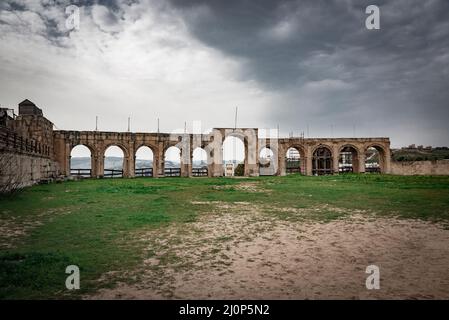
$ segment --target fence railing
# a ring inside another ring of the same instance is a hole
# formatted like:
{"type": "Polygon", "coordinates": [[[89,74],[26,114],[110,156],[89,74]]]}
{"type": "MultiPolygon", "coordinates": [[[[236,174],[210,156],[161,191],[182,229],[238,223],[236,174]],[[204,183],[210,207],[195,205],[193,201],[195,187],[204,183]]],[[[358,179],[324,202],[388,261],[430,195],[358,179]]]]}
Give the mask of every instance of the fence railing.
{"type": "Polygon", "coordinates": [[[123,170],[111,169],[104,169],[104,177],[107,178],[116,178],[123,177],[123,170]]]}
{"type": "Polygon", "coordinates": [[[170,177],[180,177],[181,175],[181,169],[179,168],[165,168],[164,171],[164,175],[170,177]]]}
{"type": "Polygon", "coordinates": [[[300,174],[301,172],[301,168],[299,167],[287,167],[286,169],[286,173],[289,174],[300,174]]]}
{"type": "Polygon", "coordinates": [[[199,177],[208,176],[208,169],[206,168],[192,168],[192,175],[195,177],[199,177]]]}
{"type": "Polygon", "coordinates": [[[70,174],[73,176],[87,177],[91,177],[92,170],[91,169],[87,169],[71,168],[70,170],[70,174]]]}
{"type": "Polygon", "coordinates": [[[136,168],[135,171],[135,176],[138,177],[152,177],[153,175],[153,168],[136,168]]]}
{"type": "Polygon", "coordinates": [[[10,129],[5,127],[0,127],[0,149],[13,150],[11,151],[20,152],[34,154],[38,154],[42,156],[49,157],[50,155],[50,147],[35,140],[22,137],[10,129]]]}
{"type": "Polygon", "coordinates": [[[339,168],[339,172],[342,173],[351,173],[353,172],[353,168],[352,165],[343,165],[345,166],[340,166],[339,168]]]}

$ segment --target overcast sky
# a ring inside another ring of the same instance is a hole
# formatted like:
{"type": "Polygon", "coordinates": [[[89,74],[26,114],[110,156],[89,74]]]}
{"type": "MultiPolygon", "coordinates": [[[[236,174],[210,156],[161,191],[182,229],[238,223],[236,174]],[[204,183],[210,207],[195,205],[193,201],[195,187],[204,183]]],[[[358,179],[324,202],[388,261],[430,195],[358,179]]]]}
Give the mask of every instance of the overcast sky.
{"type": "Polygon", "coordinates": [[[202,121],[203,129],[211,127],[234,127],[234,108],[239,107],[238,127],[276,128],[279,123],[282,136],[309,130],[310,136],[362,136],[389,136],[393,147],[414,143],[428,145],[449,145],[449,0],[377,0],[303,1],[223,0],[195,1],[125,0],[105,1],[1,0],[0,5],[0,102],[1,106],[14,107],[26,97],[36,103],[59,129],[91,130],[95,129],[95,116],[99,116],[99,130],[127,131],[127,117],[131,116],[131,131],[156,131],[159,116],[162,131],[183,130],[185,120],[190,131],[194,120],[202,121]],[[377,4],[381,10],[380,30],[365,29],[366,7],[370,4],[377,4]],[[80,30],[67,30],[65,9],[70,3],[81,7],[80,30]]]}

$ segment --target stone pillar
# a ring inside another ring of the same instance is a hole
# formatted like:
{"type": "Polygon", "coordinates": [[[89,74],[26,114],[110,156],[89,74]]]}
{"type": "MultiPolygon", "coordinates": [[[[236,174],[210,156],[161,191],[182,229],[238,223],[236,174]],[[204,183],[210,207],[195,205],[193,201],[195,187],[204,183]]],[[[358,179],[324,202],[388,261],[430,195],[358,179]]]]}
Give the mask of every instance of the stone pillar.
{"type": "MultiPolygon", "coordinates": [[[[285,176],[286,174],[286,153],[287,151],[283,148],[280,146],[279,145],[278,152],[278,166],[277,170],[276,175],[285,176]]],[[[301,159],[301,161],[304,161],[304,159],[301,159]]]]}
{"type": "Polygon", "coordinates": [[[219,143],[215,140],[212,144],[212,152],[213,154],[212,158],[212,162],[210,166],[212,170],[212,176],[215,177],[220,177],[224,175],[223,158],[223,151],[222,147],[223,141],[219,142],[219,143]]]}
{"type": "Polygon", "coordinates": [[[313,159],[312,148],[313,147],[308,145],[304,147],[305,149],[305,154],[306,160],[305,158],[306,167],[306,171],[305,169],[306,175],[310,176],[313,174],[312,171],[313,168],[312,163],[313,159]]]}
{"type": "MultiPolygon", "coordinates": [[[[385,154],[384,156],[382,169],[381,173],[385,173],[387,174],[391,173],[391,152],[390,148],[385,148],[385,154]]],[[[379,151],[379,155],[382,156],[380,152],[379,151]]]]}
{"type": "Polygon", "coordinates": [[[135,177],[135,155],[133,151],[131,153],[130,151],[127,157],[125,157],[124,164],[124,177],[131,178],[135,177]],[[126,169],[126,175],[125,172],[125,167],[126,169]]]}
{"type": "Polygon", "coordinates": [[[366,171],[365,163],[366,159],[365,153],[363,149],[360,154],[359,152],[358,159],[358,173],[365,173],[366,171]]]}
{"type": "Polygon", "coordinates": [[[338,145],[333,145],[332,148],[332,168],[333,174],[339,174],[339,158],[340,154],[339,153],[339,149],[338,145]]]}
{"type": "Polygon", "coordinates": [[[98,166],[98,155],[95,153],[91,151],[91,177],[94,178],[98,177],[98,172],[97,174],[98,166]]]}
{"type": "Polygon", "coordinates": [[[353,173],[360,173],[359,159],[358,152],[354,150],[351,153],[351,163],[352,165],[353,173]]]}
{"type": "Polygon", "coordinates": [[[184,177],[190,177],[192,174],[192,161],[193,155],[191,150],[187,147],[183,146],[181,149],[181,154],[180,158],[181,163],[180,164],[181,176],[184,177]]]}
{"type": "Polygon", "coordinates": [[[62,166],[61,166],[63,173],[64,176],[70,176],[70,164],[71,150],[70,145],[69,143],[65,143],[64,146],[62,153],[62,157],[61,157],[63,160],[62,166]]]}
{"type": "Polygon", "coordinates": [[[245,167],[244,176],[259,176],[259,152],[257,135],[253,135],[247,134],[244,139],[245,149],[245,162],[244,160],[245,167]],[[246,139],[246,144],[245,142],[246,139]]]}
{"type": "Polygon", "coordinates": [[[159,159],[159,149],[157,148],[153,150],[153,155],[152,164],[153,172],[152,176],[157,178],[158,176],[159,159]]]}
{"type": "Polygon", "coordinates": [[[163,142],[159,142],[158,151],[156,155],[155,154],[157,170],[155,176],[158,177],[163,177],[165,176],[164,171],[165,166],[164,159],[164,146],[163,142]]]}
{"type": "Polygon", "coordinates": [[[104,175],[105,150],[102,146],[97,152],[98,152],[97,155],[97,177],[103,177],[104,175]]]}

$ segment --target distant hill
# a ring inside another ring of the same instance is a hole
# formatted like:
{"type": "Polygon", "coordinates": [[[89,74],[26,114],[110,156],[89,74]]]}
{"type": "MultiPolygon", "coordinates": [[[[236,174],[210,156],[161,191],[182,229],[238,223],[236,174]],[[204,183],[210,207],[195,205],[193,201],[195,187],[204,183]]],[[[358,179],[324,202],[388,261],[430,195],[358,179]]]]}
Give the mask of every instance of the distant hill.
{"type": "Polygon", "coordinates": [[[449,148],[445,147],[438,147],[434,148],[412,148],[392,149],[392,158],[396,161],[415,161],[436,160],[449,159],[449,148]]]}
{"type": "MultiPolygon", "coordinates": [[[[86,169],[90,168],[91,164],[91,157],[71,157],[71,169],[86,169]]],[[[123,157],[105,157],[105,169],[112,169],[121,170],[123,163],[123,157]]],[[[136,159],[136,169],[143,168],[150,168],[153,164],[152,160],[136,159]]],[[[164,166],[167,168],[180,168],[180,162],[166,161],[164,166]]],[[[208,164],[204,161],[194,161],[193,164],[194,167],[206,167],[208,164]]]]}

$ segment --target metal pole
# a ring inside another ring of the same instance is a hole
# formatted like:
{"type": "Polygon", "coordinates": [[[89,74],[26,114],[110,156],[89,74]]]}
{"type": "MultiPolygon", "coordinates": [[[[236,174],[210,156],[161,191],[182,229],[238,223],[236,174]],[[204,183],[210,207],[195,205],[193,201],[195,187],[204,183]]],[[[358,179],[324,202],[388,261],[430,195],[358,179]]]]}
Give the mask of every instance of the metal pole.
{"type": "Polygon", "coordinates": [[[238,107],[236,107],[235,112],[235,124],[234,129],[236,129],[237,125],[237,119],[238,107]]]}

